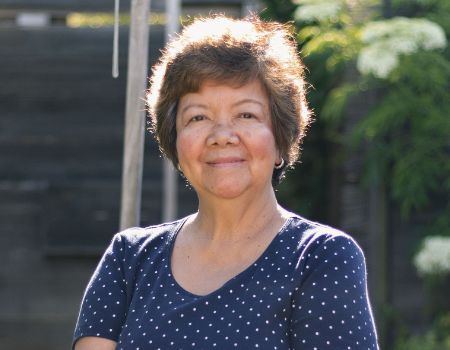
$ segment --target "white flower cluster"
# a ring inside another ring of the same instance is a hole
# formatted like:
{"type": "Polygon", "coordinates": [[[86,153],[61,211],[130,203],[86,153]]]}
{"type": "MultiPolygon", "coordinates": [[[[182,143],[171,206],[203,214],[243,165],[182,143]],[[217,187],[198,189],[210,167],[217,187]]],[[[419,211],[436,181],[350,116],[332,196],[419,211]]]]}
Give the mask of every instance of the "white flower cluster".
{"type": "Polygon", "coordinates": [[[294,14],[294,18],[299,21],[313,21],[315,20],[320,21],[332,19],[336,18],[336,17],[342,8],[345,2],[344,0],[296,0],[295,3],[301,5],[296,10],[294,14]]]}
{"type": "Polygon", "coordinates": [[[450,274],[450,237],[438,236],[431,236],[424,239],[422,248],[414,258],[414,263],[418,272],[421,276],[430,275],[435,275],[450,274]]]}
{"type": "Polygon", "coordinates": [[[358,70],[363,74],[372,74],[380,78],[386,78],[393,69],[397,66],[400,54],[411,54],[421,49],[428,50],[444,48],[447,44],[444,30],[437,24],[424,18],[412,18],[396,17],[396,18],[368,23],[363,29],[361,35],[362,42],[367,45],[360,52],[358,56],[357,65],[358,70]]]}

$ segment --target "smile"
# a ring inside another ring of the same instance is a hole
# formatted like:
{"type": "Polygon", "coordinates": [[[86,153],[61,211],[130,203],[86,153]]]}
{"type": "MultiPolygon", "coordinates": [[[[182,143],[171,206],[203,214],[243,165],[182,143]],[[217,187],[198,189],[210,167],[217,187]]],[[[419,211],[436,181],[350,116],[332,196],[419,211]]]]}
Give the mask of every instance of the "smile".
{"type": "Polygon", "coordinates": [[[235,157],[223,157],[225,158],[220,158],[205,162],[209,165],[213,167],[233,167],[241,165],[244,161],[244,159],[235,157]]]}

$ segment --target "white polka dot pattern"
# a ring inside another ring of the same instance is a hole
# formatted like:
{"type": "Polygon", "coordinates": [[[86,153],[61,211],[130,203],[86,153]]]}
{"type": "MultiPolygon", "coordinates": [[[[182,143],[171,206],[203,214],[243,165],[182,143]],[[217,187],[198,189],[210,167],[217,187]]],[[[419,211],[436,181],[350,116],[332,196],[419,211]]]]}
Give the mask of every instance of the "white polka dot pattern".
{"type": "Polygon", "coordinates": [[[320,349],[347,350],[378,349],[375,327],[367,295],[365,261],[361,250],[351,237],[329,227],[320,225],[296,216],[290,219],[261,256],[250,267],[227,282],[219,289],[205,296],[199,296],[188,292],[178,285],[171,274],[170,265],[171,250],[177,233],[185,219],[172,223],[141,229],[130,229],[116,235],[103,257],[86,289],[74,335],[74,343],[82,336],[98,336],[116,341],[118,350],[169,349],[320,349]]]}

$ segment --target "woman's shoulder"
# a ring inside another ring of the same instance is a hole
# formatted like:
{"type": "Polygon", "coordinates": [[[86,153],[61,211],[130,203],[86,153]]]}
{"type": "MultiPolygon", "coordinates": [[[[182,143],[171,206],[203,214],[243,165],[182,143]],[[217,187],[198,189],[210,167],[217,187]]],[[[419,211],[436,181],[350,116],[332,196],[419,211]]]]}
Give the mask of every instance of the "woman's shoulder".
{"type": "Polygon", "coordinates": [[[288,233],[298,245],[298,247],[309,250],[321,249],[326,250],[347,249],[349,250],[362,252],[360,247],[353,237],[349,234],[331,226],[319,223],[305,218],[297,214],[292,214],[287,229],[288,233]]]}
{"type": "Polygon", "coordinates": [[[115,234],[113,238],[113,244],[119,244],[123,246],[128,250],[139,250],[143,247],[147,247],[150,245],[159,245],[166,242],[177,232],[187,218],[178,219],[178,220],[145,227],[131,227],[115,234]]]}
{"type": "Polygon", "coordinates": [[[290,219],[288,237],[292,237],[292,241],[288,243],[291,252],[295,253],[291,255],[295,262],[294,266],[296,270],[300,271],[301,280],[304,281],[311,277],[322,279],[327,276],[336,275],[337,271],[346,279],[353,282],[364,280],[366,268],[364,252],[354,238],[342,231],[333,227],[315,222],[296,215],[290,219]]]}

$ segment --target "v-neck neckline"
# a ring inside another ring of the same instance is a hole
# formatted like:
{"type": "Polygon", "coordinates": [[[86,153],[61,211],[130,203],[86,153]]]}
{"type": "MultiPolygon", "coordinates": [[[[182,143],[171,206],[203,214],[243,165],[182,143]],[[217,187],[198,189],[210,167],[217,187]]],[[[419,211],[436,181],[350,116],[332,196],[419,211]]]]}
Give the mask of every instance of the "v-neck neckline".
{"type": "Polygon", "coordinates": [[[283,234],[295,216],[289,216],[278,231],[264,251],[255,259],[256,260],[243,270],[223,283],[220,287],[206,294],[196,294],[187,290],[182,286],[178,282],[175,278],[172,271],[172,257],[176,239],[182,228],[190,216],[183,218],[170,234],[169,237],[167,253],[168,269],[168,276],[177,291],[193,298],[207,298],[217,294],[229,287],[233,283],[245,279],[246,276],[251,275],[261,262],[269,256],[283,234]]]}

